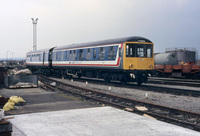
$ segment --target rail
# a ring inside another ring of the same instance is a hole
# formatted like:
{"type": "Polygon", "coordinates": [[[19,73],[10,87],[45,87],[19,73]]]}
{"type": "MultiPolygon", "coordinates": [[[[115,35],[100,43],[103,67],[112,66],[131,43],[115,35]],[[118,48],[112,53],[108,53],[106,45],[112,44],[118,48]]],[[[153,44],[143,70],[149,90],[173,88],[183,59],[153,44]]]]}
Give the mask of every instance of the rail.
{"type": "Polygon", "coordinates": [[[111,94],[106,93],[95,90],[90,89],[72,85],[70,84],[64,83],[44,76],[40,76],[40,80],[44,83],[46,87],[50,89],[56,91],[54,90],[58,89],[71,94],[80,96],[85,98],[88,99],[96,101],[116,107],[123,109],[129,109],[128,111],[143,115],[146,114],[151,116],[159,120],[163,120],[163,121],[171,123],[185,127],[199,131],[200,131],[200,113],[197,113],[178,109],[164,106],[151,103],[149,103],[142,101],[135,100],[118,96],[111,94]],[[144,111],[135,108],[139,106],[144,106],[148,109],[144,111]],[[50,85],[53,83],[54,81],[54,85],[50,85]]]}

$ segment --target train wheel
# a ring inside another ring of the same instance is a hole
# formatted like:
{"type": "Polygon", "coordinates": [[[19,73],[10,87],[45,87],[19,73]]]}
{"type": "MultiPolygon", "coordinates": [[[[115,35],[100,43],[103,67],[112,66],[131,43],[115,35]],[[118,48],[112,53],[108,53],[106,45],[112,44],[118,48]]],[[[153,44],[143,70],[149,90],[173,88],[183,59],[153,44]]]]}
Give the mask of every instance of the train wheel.
{"type": "Polygon", "coordinates": [[[122,85],[126,85],[127,83],[127,78],[124,78],[120,81],[122,85]]]}
{"type": "Polygon", "coordinates": [[[138,80],[137,83],[137,85],[141,85],[142,84],[142,80],[138,80]]]}
{"type": "Polygon", "coordinates": [[[105,82],[110,83],[111,82],[110,78],[106,77],[108,78],[104,78],[105,82]]]}
{"type": "Polygon", "coordinates": [[[77,75],[80,80],[81,77],[81,73],[78,73],[77,75]]]}
{"type": "Polygon", "coordinates": [[[136,78],[137,85],[141,85],[143,83],[143,79],[142,74],[138,74],[136,78]]]}

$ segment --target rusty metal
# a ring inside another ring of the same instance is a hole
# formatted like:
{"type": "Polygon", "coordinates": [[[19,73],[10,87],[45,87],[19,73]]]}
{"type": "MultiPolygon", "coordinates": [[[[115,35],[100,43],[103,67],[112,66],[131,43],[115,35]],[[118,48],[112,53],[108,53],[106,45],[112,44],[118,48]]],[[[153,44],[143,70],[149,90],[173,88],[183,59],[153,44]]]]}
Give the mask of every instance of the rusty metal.
{"type": "Polygon", "coordinates": [[[174,73],[179,72],[182,74],[181,77],[184,76],[191,76],[195,77],[194,73],[195,74],[199,74],[200,72],[200,65],[155,65],[155,71],[156,69],[158,73],[161,73],[171,75],[174,73]]]}

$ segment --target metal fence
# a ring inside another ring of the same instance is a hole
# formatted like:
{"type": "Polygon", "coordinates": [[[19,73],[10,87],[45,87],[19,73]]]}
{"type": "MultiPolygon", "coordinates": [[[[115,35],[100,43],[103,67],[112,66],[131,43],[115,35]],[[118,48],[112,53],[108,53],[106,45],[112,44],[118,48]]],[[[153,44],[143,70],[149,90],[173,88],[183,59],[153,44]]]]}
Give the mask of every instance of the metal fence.
{"type": "Polygon", "coordinates": [[[15,88],[30,87],[38,87],[38,76],[36,75],[13,75],[9,76],[5,76],[5,80],[4,83],[6,88],[15,88]]]}

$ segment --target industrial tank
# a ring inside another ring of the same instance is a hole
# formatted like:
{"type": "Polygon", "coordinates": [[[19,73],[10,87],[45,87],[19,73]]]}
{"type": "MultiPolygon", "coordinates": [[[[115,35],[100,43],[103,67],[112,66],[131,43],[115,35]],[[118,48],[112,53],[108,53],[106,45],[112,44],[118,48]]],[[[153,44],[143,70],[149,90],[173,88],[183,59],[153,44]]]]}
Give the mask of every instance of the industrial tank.
{"type": "Polygon", "coordinates": [[[165,53],[155,54],[154,59],[155,66],[156,65],[177,65],[178,61],[177,60],[177,54],[173,52],[169,52],[171,53],[165,53]]]}
{"type": "Polygon", "coordinates": [[[196,49],[192,48],[171,48],[171,49],[169,48],[165,50],[167,51],[165,52],[169,52],[167,53],[171,52],[175,52],[177,54],[177,58],[178,64],[181,64],[181,62],[187,63],[188,62],[194,62],[195,64],[196,60],[196,56],[195,58],[196,54],[196,51],[197,53],[196,49]]]}
{"type": "Polygon", "coordinates": [[[167,48],[165,53],[161,53],[155,54],[154,61],[155,65],[179,65],[183,63],[194,62],[194,63],[196,62],[197,50],[194,48],[167,48]]]}

